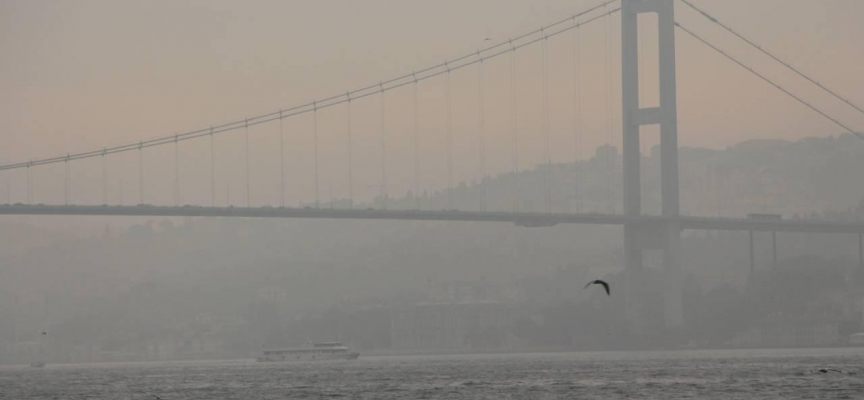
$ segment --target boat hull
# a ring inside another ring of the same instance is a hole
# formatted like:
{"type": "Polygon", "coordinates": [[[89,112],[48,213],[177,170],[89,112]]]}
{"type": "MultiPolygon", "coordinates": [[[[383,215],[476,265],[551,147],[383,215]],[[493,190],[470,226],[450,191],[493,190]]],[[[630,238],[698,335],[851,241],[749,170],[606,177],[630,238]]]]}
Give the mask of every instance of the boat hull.
{"type": "Polygon", "coordinates": [[[306,354],[290,354],[271,356],[270,355],[258,357],[257,362],[290,362],[313,361],[342,360],[353,360],[359,358],[359,353],[355,352],[350,353],[326,354],[318,354],[314,355],[306,354]]]}

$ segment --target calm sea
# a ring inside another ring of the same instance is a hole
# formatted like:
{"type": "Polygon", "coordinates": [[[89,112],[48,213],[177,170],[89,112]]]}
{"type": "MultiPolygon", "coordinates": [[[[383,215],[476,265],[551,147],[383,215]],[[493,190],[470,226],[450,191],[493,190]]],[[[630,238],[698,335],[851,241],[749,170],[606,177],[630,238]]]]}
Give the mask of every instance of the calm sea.
{"type": "Polygon", "coordinates": [[[221,361],[71,365],[49,365],[43,369],[24,367],[0,367],[0,399],[153,399],[157,396],[162,399],[413,399],[667,399],[688,398],[711,399],[864,399],[864,348],[849,349],[825,349],[639,352],[621,352],[432,356],[365,357],[352,361],[311,362],[294,364],[262,363],[251,361],[221,361]],[[851,374],[809,372],[820,367],[838,368],[851,374]]]}

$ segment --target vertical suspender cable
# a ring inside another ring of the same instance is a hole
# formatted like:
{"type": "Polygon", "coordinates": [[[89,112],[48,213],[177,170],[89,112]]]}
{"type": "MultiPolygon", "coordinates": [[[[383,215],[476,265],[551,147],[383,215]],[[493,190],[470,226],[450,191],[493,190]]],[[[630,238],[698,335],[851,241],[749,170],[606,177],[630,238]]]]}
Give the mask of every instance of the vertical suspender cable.
{"type": "MultiPolygon", "coordinates": [[[[107,197],[108,196],[107,191],[107,183],[108,185],[107,176],[107,161],[106,152],[103,147],[102,158],[102,196],[103,200],[102,204],[107,206],[108,202],[107,197]]],[[[28,194],[28,203],[29,201],[29,192],[28,194]]]]}
{"type": "Polygon", "coordinates": [[[179,206],[180,200],[180,186],[179,163],[179,146],[178,137],[176,134],[174,139],[175,147],[175,169],[174,192],[174,200],[175,206],[179,206]]]}
{"type": "Polygon", "coordinates": [[[27,171],[27,200],[28,204],[32,204],[33,202],[32,196],[33,190],[32,185],[33,187],[32,171],[32,167],[30,164],[33,162],[28,162],[27,171]]]}
{"type": "Polygon", "coordinates": [[[453,194],[454,189],[452,180],[453,176],[453,167],[452,163],[453,159],[452,150],[452,122],[451,75],[450,69],[448,65],[447,69],[446,80],[446,124],[447,136],[446,138],[448,170],[448,179],[447,183],[448,187],[448,209],[453,211],[454,207],[453,194]]]}
{"type": "MultiPolygon", "coordinates": [[[[637,72],[639,75],[637,78],[640,87],[637,88],[638,99],[637,108],[642,108],[645,89],[644,91],[641,87],[645,81],[642,77],[643,62],[645,42],[644,38],[646,38],[648,34],[645,34],[645,24],[640,24],[638,20],[638,13],[637,16],[637,52],[637,72]]],[[[623,153],[623,141],[622,143],[622,155],[623,153]]]]}
{"type": "Polygon", "coordinates": [[[479,175],[480,195],[480,211],[486,211],[486,184],[484,183],[485,173],[485,122],[484,75],[484,63],[478,52],[479,63],[478,64],[478,139],[479,161],[479,175]]]}
{"type": "Polygon", "coordinates": [[[542,95],[542,126],[543,136],[544,196],[545,205],[547,213],[551,213],[550,173],[551,165],[549,129],[548,100],[548,87],[547,38],[543,29],[541,27],[541,35],[543,39],[541,42],[541,59],[542,95]]]}
{"type": "MultiPolygon", "coordinates": [[[[648,36],[645,32],[645,23],[640,24],[638,14],[636,20],[636,28],[637,32],[636,37],[636,79],[639,83],[637,88],[638,96],[636,102],[636,108],[642,108],[642,101],[645,96],[645,91],[643,88],[646,80],[642,78],[642,61],[645,51],[645,38],[648,36]]],[[[644,140],[639,139],[639,156],[641,165],[642,152],[642,148],[647,146],[644,140]]],[[[621,141],[621,157],[624,158],[624,140],[622,136],[621,141]]],[[[622,164],[621,175],[622,183],[624,178],[624,170],[622,164]]],[[[642,190],[642,184],[640,181],[639,186],[640,197],[642,190]]],[[[621,129],[622,135],[624,134],[624,127],[622,124],[621,129]]],[[[638,126],[636,135],[640,135],[638,126]]]]}
{"type": "Polygon", "coordinates": [[[621,102],[620,98],[621,90],[619,85],[621,73],[620,68],[614,68],[616,67],[620,65],[621,58],[613,55],[620,53],[620,48],[616,48],[616,44],[621,40],[615,37],[616,32],[620,32],[615,25],[615,20],[608,16],[605,19],[609,20],[610,27],[609,40],[610,67],[616,69],[614,74],[610,68],[609,79],[610,119],[610,140],[616,150],[613,154],[610,173],[613,179],[620,177],[616,184],[612,184],[612,180],[610,180],[610,195],[612,200],[610,203],[613,213],[617,213],[617,194],[614,188],[621,188],[623,183],[623,175],[618,175],[619,155],[623,155],[623,136],[618,132],[622,132],[618,127],[620,118],[615,117],[621,115],[620,110],[621,102]]]}
{"type": "MultiPolygon", "coordinates": [[[[610,34],[611,29],[608,17],[604,19],[604,64],[605,106],[606,147],[605,156],[606,168],[606,200],[608,209],[610,213],[614,212],[611,188],[612,170],[612,160],[611,117],[611,87],[610,54],[610,34]]],[[[607,9],[604,4],[604,11],[607,9]]]]}
{"type": "Polygon", "coordinates": [[[574,170],[575,175],[574,180],[574,192],[576,212],[581,212],[581,167],[579,162],[581,146],[580,145],[580,136],[582,128],[581,107],[581,59],[580,48],[581,42],[579,28],[579,24],[574,30],[574,45],[573,50],[574,72],[574,170]]]}
{"type": "MultiPolygon", "coordinates": [[[[70,191],[69,166],[69,157],[68,152],[65,161],[65,171],[64,194],[64,206],[69,204],[70,191]]],[[[8,181],[8,177],[7,179],[7,203],[8,201],[9,194],[8,181]]]]}
{"type": "Polygon", "coordinates": [[[386,138],[386,101],[385,92],[382,84],[379,83],[380,89],[380,111],[381,135],[380,139],[381,151],[381,195],[383,203],[383,208],[387,209],[388,198],[387,177],[387,166],[386,157],[387,153],[386,138]]]}
{"type": "Polygon", "coordinates": [[[213,131],[213,127],[211,125],[210,132],[210,170],[211,202],[211,206],[215,208],[215,152],[213,131]]]}
{"type": "Polygon", "coordinates": [[[248,123],[248,119],[246,119],[244,124],[245,150],[245,163],[246,185],[246,208],[250,207],[250,178],[249,163],[249,142],[248,123]]]}
{"type": "Polygon", "coordinates": [[[413,162],[414,164],[413,173],[415,205],[415,209],[419,209],[419,149],[419,137],[418,139],[419,131],[418,88],[418,82],[414,73],[411,74],[414,79],[413,92],[413,162]]]}
{"type": "Polygon", "coordinates": [[[280,207],[285,207],[285,176],[284,153],[284,126],[283,112],[280,108],[279,113],[279,123],[280,145],[280,207]]]}
{"type": "Polygon", "coordinates": [[[143,147],[143,143],[139,142],[138,150],[139,150],[139,194],[139,204],[145,204],[144,189],[144,172],[143,147]]]}
{"type": "Polygon", "coordinates": [[[313,101],[313,129],[314,151],[314,178],[315,200],[315,207],[319,208],[320,204],[319,193],[319,174],[318,151],[318,138],[317,115],[317,101],[313,101]]]}
{"type": "Polygon", "coordinates": [[[513,212],[519,212],[519,195],[518,176],[519,172],[518,161],[518,144],[517,121],[517,95],[515,70],[516,68],[516,61],[515,54],[516,50],[511,41],[510,42],[511,49],[510,56],[510,84],[512,103],[510,123],[511,121],[511,156],[513,180],[513,212]]]}
{"type": "Polygon", "coordinates": [[[346,92],[346,96],[347,100],[346,104],[347,124],[347,129],[348,175],[348,194],[349,208],[353,209],[354,202],[353,191],[353,149],[352,126],[351,99],[350,92],[346,92]]]}

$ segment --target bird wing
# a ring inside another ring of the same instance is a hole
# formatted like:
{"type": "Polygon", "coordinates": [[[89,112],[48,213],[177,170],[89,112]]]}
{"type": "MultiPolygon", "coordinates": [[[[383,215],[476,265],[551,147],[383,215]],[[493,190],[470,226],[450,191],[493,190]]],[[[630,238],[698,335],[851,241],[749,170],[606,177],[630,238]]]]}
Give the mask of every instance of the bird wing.
{"type": "Polygon", "coordinates": [[[584,288],[588,288],[591,285],[595,283],[595,281],[591,281],[585,285],[584,288]]]}
{"type": "Polygon", "coordinates": [[[597,283],[601,284],[604,288],[607,294],[607,295],[611,295],[610,293],[610,289],[609,285],[605,281],[599,280],[598,279],[597,283]]]}

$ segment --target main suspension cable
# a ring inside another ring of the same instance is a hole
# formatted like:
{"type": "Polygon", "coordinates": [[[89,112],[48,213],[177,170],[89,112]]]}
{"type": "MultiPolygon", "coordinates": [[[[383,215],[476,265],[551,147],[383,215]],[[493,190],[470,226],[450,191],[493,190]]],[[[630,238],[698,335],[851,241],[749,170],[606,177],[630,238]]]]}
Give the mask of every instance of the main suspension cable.
{"type": "Polygon", "coordinates": [[[699,41],[751,73],[802,104],[849,132],[862,139],[864,138],[861,134],[853,130],[847,126],[799,97],[751,68],[712,44],[692,31],[683,26],[679,23],[675,21],[675,26],[681,29],[699,41]]]}
{"type": "Polygon", "coordinates": [[[772,53],[764,49],[763,47],[748,39],[727,25],[721,22],[715,17],[697,7],[687,0],[680,0],[686,5],[698,12],[707,19],[721,27],[772,59],[781,64],[801,77],[838,99],[855,109],[864,115],[864,109],[855,104],[851,101],[826,87],[806,74],[794,67],[789,63],[784,61],[772,53]]]}
{"type": "Polygon", "coordinates": [[[473,65],[484,60],[500,56],[519,48],[531,45],[546,38],[558,35],[580,26],[611,15],[620,11],[620,7],[605,11],[605,7],[617,0],[610,0],[603,3],[543,27],[547,32],[544,37],[529,39],[528,38],[541,32],[541,28],[471,53],[417,71],[320,100],[244,119],[179,134],[156,138],[118,146],[48,158],[10,164],[0,165],[0,170],[15,169],[48,164],[72,161],[87,158],[129,151],[138,150],[149,147],[174,143],[175,137],[179,141],[189,140],[215,133],[223,133],[302,114],[311,113],[347,102],[349,96],[353,100],[379,94],[383,86],[384,91],[391,90],[473,65]],[[579,17],[589,14],[604,7],[604,12],[579,23],[559,28],[563,24],[574,21],[579,17]]]}

